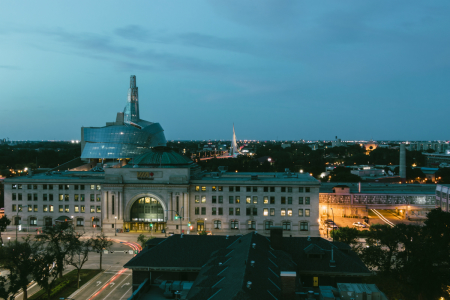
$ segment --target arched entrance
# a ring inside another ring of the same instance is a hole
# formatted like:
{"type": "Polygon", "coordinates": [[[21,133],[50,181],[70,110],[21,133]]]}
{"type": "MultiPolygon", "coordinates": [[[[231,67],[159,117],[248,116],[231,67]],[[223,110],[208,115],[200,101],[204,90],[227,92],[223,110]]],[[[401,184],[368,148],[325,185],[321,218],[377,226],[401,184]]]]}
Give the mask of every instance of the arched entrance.
{"type": "Polygon", "coordinates": [[[148,197],[142,197],[135,200],[131,207],[130,212],[130,222],[125,222],[124,227],[132,231],[160,231],[165,228],[164,209],[160,202],[156,198],[147,196],[148,197]]]}

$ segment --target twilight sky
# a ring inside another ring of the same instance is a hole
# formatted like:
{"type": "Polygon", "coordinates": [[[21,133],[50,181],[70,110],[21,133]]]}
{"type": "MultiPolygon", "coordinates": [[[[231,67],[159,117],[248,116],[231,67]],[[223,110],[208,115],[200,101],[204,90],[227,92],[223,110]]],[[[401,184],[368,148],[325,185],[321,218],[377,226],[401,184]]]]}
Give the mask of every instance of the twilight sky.
{"type": "Polygon", "coordinates": [[[136,75],[140,99],[140,114],[142,119],[162,123],[167,139],[231,139],[233,121],[238,139],[333,139],[336,134],[343,139],[392,139],[421,140],[448,139],[448,113],[450,106],[450,1],[344,1],[264,0],[114,1],[0,1],[0,138],[8,137],[12,140],[61,140],[80,139],[80,126],[103,126],[125,107],[130,75],[136,75]]]}

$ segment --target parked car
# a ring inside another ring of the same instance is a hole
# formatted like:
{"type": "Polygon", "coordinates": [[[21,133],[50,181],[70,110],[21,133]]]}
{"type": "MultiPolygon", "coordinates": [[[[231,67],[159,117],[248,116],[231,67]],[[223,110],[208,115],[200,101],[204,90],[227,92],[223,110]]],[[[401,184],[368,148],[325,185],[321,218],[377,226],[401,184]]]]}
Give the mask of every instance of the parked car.
{"type": "Polygon", "coordinates": [[[365,228],[366,226],[366,225],[360,222],[355,222],[354,221],[353,226],[365,228]]]}

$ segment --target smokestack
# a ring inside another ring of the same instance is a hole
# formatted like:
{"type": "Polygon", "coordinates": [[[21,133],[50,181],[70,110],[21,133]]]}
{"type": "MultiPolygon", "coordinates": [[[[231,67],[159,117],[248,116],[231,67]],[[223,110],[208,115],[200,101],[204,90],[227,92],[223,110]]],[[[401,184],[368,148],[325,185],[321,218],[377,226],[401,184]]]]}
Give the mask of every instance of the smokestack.
{"type": "Polygon", "coordinates": [[[405,144],[401,143],[403,144],[400,144],[400,163],[399,168],[400,178],[402,179],[406,179],[406,155],[405,144]]]}

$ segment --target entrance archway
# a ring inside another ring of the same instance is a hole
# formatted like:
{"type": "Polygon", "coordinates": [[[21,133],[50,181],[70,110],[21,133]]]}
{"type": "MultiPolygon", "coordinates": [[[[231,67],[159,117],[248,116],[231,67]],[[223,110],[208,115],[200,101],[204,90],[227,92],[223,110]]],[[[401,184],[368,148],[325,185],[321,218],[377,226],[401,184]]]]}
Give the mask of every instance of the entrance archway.
{"type": "Polygon", "coordinates": [[[130,209],[130,222],[125,222],[125,229],[128,229],[132,231],[160,231],[165,228],[165,216],[164,207],[158,199],[148,196],[144,196],[146,197],[141,197],[134,201],[130,209]]]}

